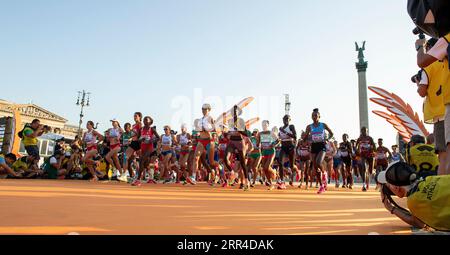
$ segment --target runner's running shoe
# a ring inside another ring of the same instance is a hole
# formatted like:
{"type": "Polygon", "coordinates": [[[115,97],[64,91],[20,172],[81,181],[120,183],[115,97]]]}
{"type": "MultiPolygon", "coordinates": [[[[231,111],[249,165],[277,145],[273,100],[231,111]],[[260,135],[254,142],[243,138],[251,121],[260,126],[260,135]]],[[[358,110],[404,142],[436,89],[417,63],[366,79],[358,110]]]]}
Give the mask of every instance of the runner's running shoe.
{"type": "Polygon", "coordinates": [[[284,182],[280,184],[279,183],[278,188],[280,190],[285,190],[286,188],[286,186],[284,182]]]}
{"type": "Polygon", "coordinates": [[[192,185],[196,185],[196,182],[195,181],[190,178],[192,177],[187,177],[186,180],[186,182],[192,185]]]}
{"type": "Polygon", "coordinates": [[[157,182],[153,179],[149,179],[147,182],[147,184],[157,184],[157,182]]]}
{"type": "Polygon", "coordinates": [[[128,178],[127,178],[126,174],[122,174],[121,176],[116,179],[122,182],[128,182],[128,178]]]}
{"type": "Polygon", "coordinates": [[[141,182],[138,180],[136,180],[130,185],[135,186],[141,186],[141,182]]]}
{"type": "Polygon", "coordinates": [[[319,191],[318,189],[317,194],[321,194],[325,192],[325,190],[324,186],[320,186],[319,191]]]}

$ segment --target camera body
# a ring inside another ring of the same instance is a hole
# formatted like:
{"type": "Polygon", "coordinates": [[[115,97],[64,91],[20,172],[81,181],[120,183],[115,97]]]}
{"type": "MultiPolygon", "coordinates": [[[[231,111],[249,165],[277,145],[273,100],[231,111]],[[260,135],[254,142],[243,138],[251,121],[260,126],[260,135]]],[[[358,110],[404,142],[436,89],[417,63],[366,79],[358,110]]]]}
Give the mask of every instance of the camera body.
{"type": "Polygon", "coordinates": [[[419,35],[419,39],[425,39],[425,36],[423,31],[418,27],[414,28],[416,29],[413,29],[412,33],[415,35],[419,35]]]}
{"type": "Polygon", "coordinates": [[[419,81],[421,80],[422,74],[422,70],[420,70],[417,74],[411,77],[411,82],[415,84],[416,84],[416,80],[419,81]]]}

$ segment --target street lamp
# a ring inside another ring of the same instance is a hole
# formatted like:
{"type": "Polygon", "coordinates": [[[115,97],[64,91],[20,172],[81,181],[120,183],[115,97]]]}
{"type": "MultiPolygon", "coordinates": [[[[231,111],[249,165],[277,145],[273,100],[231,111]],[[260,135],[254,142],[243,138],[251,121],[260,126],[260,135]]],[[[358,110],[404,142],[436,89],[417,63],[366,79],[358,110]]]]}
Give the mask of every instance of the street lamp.
{"type": "Polygon", "coordinates": [[[291,104],[291,102],[289,100],[289,94],[285,94],[285,114],[288,115],[289,115],[291,104]]]}
{"type": "Polygon", "coordinates": [[[82,92],[80,91],[78,92],[78,96],[76,104],[77,106],[81,106],[80,117],[79,123],[78,132],[79,137],[81,137],[82,131],[81,133],[82,118],[84,117],[83,112],[84,107],[86,106],[86,107],[90,106],[90,95],[91,93],[84,90],[82,92]],[[81,98],[81,102],[80,100],[81,98]]]}

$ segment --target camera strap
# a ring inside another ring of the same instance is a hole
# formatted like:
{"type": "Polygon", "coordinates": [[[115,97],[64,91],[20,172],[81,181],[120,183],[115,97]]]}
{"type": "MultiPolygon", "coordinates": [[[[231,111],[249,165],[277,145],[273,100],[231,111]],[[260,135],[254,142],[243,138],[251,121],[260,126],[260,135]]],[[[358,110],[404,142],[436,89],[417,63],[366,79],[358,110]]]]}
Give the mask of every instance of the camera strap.
{"type": "Polygon", "coordinates": [[[411,214],[410,211],[400,206],[394,201],[390,195],[386,195],[389,201],[397,208],[409,214],[411,214]]]}

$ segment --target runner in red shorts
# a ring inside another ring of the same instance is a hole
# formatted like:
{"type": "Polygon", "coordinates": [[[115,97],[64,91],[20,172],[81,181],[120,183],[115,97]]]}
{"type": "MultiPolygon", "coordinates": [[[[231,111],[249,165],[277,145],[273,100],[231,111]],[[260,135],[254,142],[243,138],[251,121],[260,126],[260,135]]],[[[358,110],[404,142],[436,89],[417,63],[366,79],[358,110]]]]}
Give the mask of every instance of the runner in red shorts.
{"type": "Polygon", "coordinates": [[[356,148],[361,158],[361,164],[360,175],[362,179],[363,183],[362,191],[365,192],[369,189],[370,179],[373,172],[374,162],[374,153],[376,146],[372,137],[368,136],[368,129],[364,126],[361,130],[361,136],[357,139],[356,144],[356,148]],[[368,164],[368,169],[366,168],[368,164]]]}

